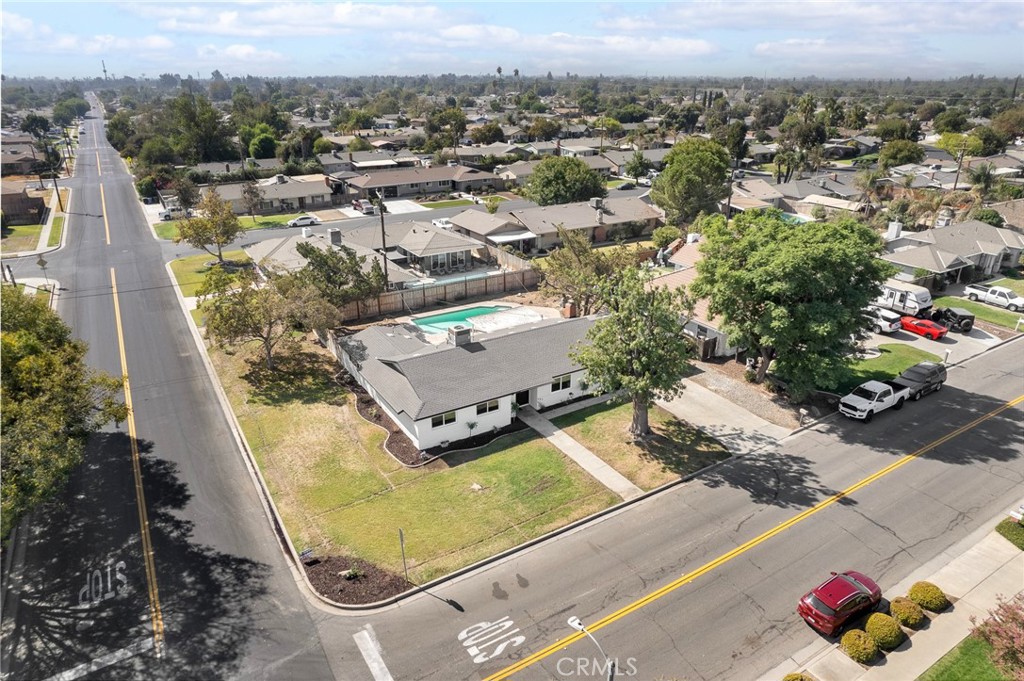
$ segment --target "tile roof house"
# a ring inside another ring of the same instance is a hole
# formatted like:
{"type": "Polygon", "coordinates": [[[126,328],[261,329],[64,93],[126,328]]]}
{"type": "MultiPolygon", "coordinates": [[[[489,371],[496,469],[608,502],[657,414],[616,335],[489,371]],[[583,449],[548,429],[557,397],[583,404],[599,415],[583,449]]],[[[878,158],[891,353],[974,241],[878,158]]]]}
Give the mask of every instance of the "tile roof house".
{"type": "Polygon", "coordinates": [[[582,368],[569,357],[570,348],[584,339],[594,320],[590,318],[549,319],[484,335],[470,330],[451,333],[449,342],[437,346],[427,343],[418,327],[411,325],[374,326],[350,335],[335,338],[332,349],[350,373],[370,394],[420,450],[444,445],[510,425],[515,418],[513,403],[540,409],[563,403],[588,392],[582,368]]]}

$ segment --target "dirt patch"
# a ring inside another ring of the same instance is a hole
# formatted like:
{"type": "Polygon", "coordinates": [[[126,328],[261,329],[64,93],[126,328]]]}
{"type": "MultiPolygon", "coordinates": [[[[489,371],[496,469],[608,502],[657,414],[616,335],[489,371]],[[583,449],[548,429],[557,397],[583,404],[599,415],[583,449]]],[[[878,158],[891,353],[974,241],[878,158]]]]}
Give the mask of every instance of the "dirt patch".
{"type": "Polygon", "coordinates": [[[975,327],[1002,340],[1006,340],[1017,335],[1014,331],[985,321],[976,319],[975,322],[975,327]]]}
{"type": "Polygon", "coordinates": [[[371,563],[354,557],[336,556],[330,556],[303,564],[312,587],[321,595],[336,602],[353,605],[377,602],[404,592],[412,586],[401,576],[387,571],[371,563]],[[353,578],[347,578],[341,574],[351,569],[353,578]]]}
{"type": "Polygon", "coordinates": [[[800,418],[799,412],[800,406],[792,403],[785,397],[771,391],[768,383],[758,384],[747,382],[745,376],[745,363],[730,359],[714,361],[695,361],[694,364],[700,371],[689,379],[722,396],[754,414],[776,425],[791,429],[799,426],[800,418]]]}

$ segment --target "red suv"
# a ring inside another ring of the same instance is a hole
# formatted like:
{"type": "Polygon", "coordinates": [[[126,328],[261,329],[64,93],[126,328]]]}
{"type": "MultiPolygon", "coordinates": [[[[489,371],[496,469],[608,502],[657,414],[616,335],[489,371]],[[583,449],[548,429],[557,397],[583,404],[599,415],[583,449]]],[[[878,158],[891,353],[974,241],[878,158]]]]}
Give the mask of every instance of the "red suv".
{"type": "Polygon", "coordinates": [[[875,608],[881,599],[881,590],[875,582],[861,573],[854,571],[849,571],[839,574],[832,572],[831,577],[801,598],[797,608],[798,614],[815,629],[827,636],[835,636],[847,622],[866,611],[875,608]]]}

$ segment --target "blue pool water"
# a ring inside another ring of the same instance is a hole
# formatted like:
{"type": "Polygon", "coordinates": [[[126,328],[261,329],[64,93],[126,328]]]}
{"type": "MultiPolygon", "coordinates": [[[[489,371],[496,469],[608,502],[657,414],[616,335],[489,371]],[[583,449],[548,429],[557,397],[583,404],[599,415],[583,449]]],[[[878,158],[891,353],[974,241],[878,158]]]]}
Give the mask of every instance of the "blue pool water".
{"type": "Polygon", "coordinates": [[[509,309],[509,306],[475,306],[447,313],[417,318],[411,320],[426,333],[446,333],[449,327],[456,325],[473,325],[469,320],[473,317],[489,314],[509,309]]]}

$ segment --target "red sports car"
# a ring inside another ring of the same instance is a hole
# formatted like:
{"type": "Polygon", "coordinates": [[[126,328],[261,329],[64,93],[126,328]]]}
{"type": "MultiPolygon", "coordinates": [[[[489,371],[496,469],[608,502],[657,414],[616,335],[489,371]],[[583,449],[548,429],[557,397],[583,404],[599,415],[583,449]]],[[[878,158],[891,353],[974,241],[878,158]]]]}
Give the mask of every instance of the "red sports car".
{"type": "Polygon", "coordinates": [[[902,329],[906,330],[933,340],[937,340],[945,336],[948,332],[948,328],[930,320],[917,318],[910,316],[901,316],[901,325],[902,329]]]}
{"type": "Polygon", "coordinates": [[[881,598],[881,590],[875,582],[866,576],[856,571],[849,571],[839,574],[832,572],[830,578],[801,598],[797,608],[798,614],[815,629],[827,636],[835,636],[848,621],[878,605],[881,598]]]}

